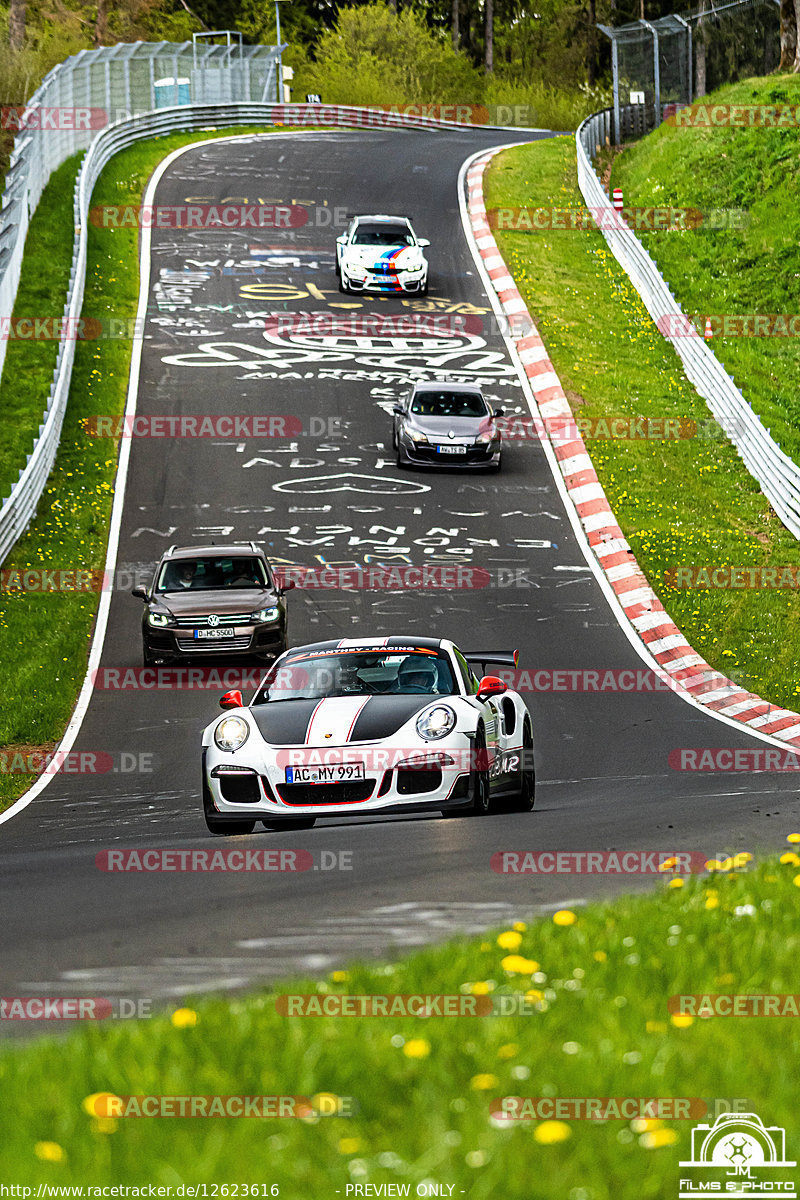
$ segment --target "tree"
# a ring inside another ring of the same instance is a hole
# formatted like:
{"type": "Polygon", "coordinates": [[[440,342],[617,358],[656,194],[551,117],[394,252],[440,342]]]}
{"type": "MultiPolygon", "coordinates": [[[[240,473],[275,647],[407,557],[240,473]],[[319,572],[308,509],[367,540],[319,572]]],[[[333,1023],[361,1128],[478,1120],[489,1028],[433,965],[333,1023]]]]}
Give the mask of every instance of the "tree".
{"type": "Polygon", "coordinates": [[[485,44],[484,63],[486,74],[492,74],[494,67],[494,0],[484,0],[485,10],[485,44]]]}
{"type": "Polygon", "coordinates": [[[25,41],[26,15],[26,0],[10,0],[9,17],[9,48],[13,51],[18,51],[22,49],[25,41]]]}

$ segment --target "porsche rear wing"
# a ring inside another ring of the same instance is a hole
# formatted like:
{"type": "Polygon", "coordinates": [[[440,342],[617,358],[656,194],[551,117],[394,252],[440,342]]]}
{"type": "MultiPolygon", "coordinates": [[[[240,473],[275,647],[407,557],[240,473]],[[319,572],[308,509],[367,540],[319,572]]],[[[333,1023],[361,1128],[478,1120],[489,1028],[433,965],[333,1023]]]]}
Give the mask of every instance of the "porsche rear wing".
{"type": "Polygon", "coordinates": [[[518,667],[519,650],[507,651],[462,651],[464,657],[470,665],[480,666],[482,674],[486,674],[486,666],[489,664],[497,666],[518,667]]]}

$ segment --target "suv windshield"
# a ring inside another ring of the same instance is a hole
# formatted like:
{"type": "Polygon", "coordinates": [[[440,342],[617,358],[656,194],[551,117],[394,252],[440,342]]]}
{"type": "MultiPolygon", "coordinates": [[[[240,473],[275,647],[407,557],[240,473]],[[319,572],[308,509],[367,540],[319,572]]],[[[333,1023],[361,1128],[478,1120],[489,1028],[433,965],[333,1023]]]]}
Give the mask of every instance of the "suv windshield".
{"type": "Polygon", "coordinates": [[[229,588],[264,588],[270,586],[263,561],[257,556],[221,556],[175,559],[164,564],[159,575],[156,592],[215,590],[229,588]]]}
{"type": "Polygon", "coordinates": [[[426,391],[418,394],[413,398],[410,409],[411,413],[416,415],[450,417],[479,417],[486,416],[488,412],[487,406],[481,395],[476,393],[443,391],[439,392],[426,391]]]}
{"type": "Polygon", "coordinates": [[[449,695],[458,694],[449,660],[443,652],[411,649],[314,651],[288,656],[269,673],[255,698],[254,703],[301,699],[318,699],[353,695],[412,694],[449,695]]]}
{"type": "Polygon", "coordinates": [[[403,225],[373,224],[362,224],[356,227],[352,239],[353,245],[370,246],[409,246],[414,244],[414,239],[408,227],[403,225]]]}

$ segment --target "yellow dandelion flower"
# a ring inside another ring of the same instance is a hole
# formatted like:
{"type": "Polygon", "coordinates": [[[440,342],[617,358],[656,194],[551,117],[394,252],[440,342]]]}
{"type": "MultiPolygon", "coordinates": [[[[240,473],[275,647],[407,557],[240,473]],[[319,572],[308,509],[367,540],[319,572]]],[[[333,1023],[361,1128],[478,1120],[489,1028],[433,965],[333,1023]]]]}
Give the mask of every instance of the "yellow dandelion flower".
{"type": "Polygon", "coordinates": [[[338,1145],[339,1153],[345,1155],[356,1154],[361,1148],[363,1143],[361,1139],[356,1137],[347,1137],[339,1140],[338,1145]]]}
{"type": "Polygon", "coordinates": [[[681,878],[674,878],[668,883],[667,887],[671,889],[678,889],[684,887],[684,880],[681,878]]]}
{"type": "Polygon", "coordinates": [[[603,962],[607,961],[607,953],[602,950],[597,950],[593,952],[593,957],[595,961],[599,962],[603,962]]]}
{"type": "Polygon", "coordinates": [[[719,899],[715,896],[708,896],[705,901],[705,908],[709,910],[713,909],[719,906],[719,899]]]}
{"type": "Polygon", "coordinates": [[[674,856],[663,861],[658,868],[660,872],[665,872],[674,869],[678,864],[678,858],[674,856]]]}
{"type": "Polygon", "coordinates": [[[498,1048],[497,1057],[503,1059],[508,1059],[516,1056],[519,1050],[518,1044],[514,1043],[507,1043],[498,1048]]]}
{"type": "Polygon", "coordinates": [[[667,1028],[666,1022],[655,1020],[647,1020],[645,1027],[647,1033],[661,1033],[666,1032],[667,1028]]]}
{"type": "Polygon", "coordinates": [[[655,1118],[640,1118],[630,1121],[631,1130],[635,1133],[641,1133],[650,1132],[664,1127],[664,1123],[661,1119],[655,1118]]]}
{"type": "Polygon", "coordinates": [[[117,1120],[113,1118],[102,1117],[92,1120],[90,1127],[93,1132],[100,1134],[112,1134],[117,1131],[118,1124],[117,1120]]]}
{"type": "Polygon", "coordinates": [[[553,915],[553,923],[559,926],[570,926],[576,922],[577,918],[574,912],[570,910],[565,909],[556,911],[553,915]]]}
{"type": "Polygon", "coordinates": [[[497,939],[497,944],[501,949],[510,950],[517,950],[521,944],[522,940],[521,934],[517,931],[513,930],[509,930],[500,934],[497,939]]]}
{"type": "Polygon", "coordinates": [[[717,859],[706,860],[704,865],[706,870],[710,872],[723,870],[722,862],[717,859]]]}
{"type": "Polygon", "coordinates": [[[790,843],[800,843],[800,834],[795,833],[787,835],[786,841],[790,843]]]}
{"type": "Polygon", "coordinates": [[[793,883],[796,887],[800,887],[800,875],[798,875],[793,878],[793,883]]]}
{"type": "Polygon", "coordinates": [[[650,1132],[644,1133],[639,1139],[640,1145],[647,1149],[655,1149],[674,1145],[678,1140],[678,1135],[676,1131],[668,1128],[662,1128],[650,1132]]]}
{"type": "Polygon", "coordinates": [[[542,1145],[551,1145],[566,1141],[571,1135],[571,1129],[569,1125],[561,1121],[549,1120],[540,1123],[535,1128],[533,1134],[535,1140],[542,1145]]]}
{"type": "Polygon", "coordinates": [[[349,972],[345,970],[335,970],[330,975],[331,981],[337,983],[346,982],[350,977],[349,972]]]}
{"type": "Polygon", "coordinates": [[[677,1028],[686,1028],[692,1025],[694,1021],[694,1017],[692,1015],[683,1013],[676,1013],[671,1015],[670,1020],[672,1025],[677,1028]]]}
{"type": "Polygon", "coordinates": [[[493,990],[488,981],[477,981],[469,985],[470,992],[475,995],[485,995],[493,990]]]}
{"type": "Polygon", "coordinates": [[[40,1141],[35,1144],[34,1151],[36,1157],[43,1161],[56,1163],[64,1161],[66,1157],[65,1151],[58,1143],[51,1141],[40,1141]]]}
{"type": "Polygon", "coordinates": [[[514,923],[512,927],[514,931],[524,932],[527,928],[526,922],[520,921],[514,923]]]}
{"type": "Polygon", "coordinates": [[[471,1078],[469,1086],[473,1090],[490,1090],[498,1086],[499,1080],[496,1075],[489,1073],[482,1073],[471,1078]]]}
{"type": "Polygon", "coordinates": [[[430,1043],[425,1039],[420,1038],[416,1039],[412,1039],[404,1043],[403,1048],[403,1052],[406,1057],[417,1059],[422,1059],[429,1055],[431,1048],[430,1043]]]}
{"type": "Polygon", "coordinates": [[[99,1118],[104,1117],[108,1117],[112,1108],[112,1104],[115,1105],[119,1098],[112,1093],[102,1092],[88,1095],[82,1102],[83,1111],[89,1116],[99,1118]]]}
{"type": "Polygon", "coordinates": [[[177,1009],[173,1012],[170,1019],[172,1024],[175,1028],[182,1028],[193,1027],[198,1023],[199,1017],[196,1011],[185,1007],[177,1009]]]}
{"type": "Polygon", "coordinates": [[[780,856],[779,861],[782,865],[790,865],[794,867],[800,866],[800,857],[793,852],[787,852],[780,856]]]}
{"type": "Polygon", "coordinates": [[[515,974],[532,974],[539,970],[539,963],[535,961],[519,955],[508,955],[501,960],[501,966],[505,971],[515,974]]]}

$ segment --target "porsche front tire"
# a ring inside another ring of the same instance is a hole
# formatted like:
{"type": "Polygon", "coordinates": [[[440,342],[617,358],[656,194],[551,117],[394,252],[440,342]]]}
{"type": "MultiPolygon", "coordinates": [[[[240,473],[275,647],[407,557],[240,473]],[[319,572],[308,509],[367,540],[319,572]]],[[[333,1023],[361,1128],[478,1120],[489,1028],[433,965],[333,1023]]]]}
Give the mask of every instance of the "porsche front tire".
{"type": "Polygon", "coordinates": [[[474,744],[474,763],[470,778],[470,789],[472,800],[468,807],[456,811],[455,815],[462,816],[481,816],[488,815],[492,809],[485,736],[482,726],[477,731],[474,744]]]}

